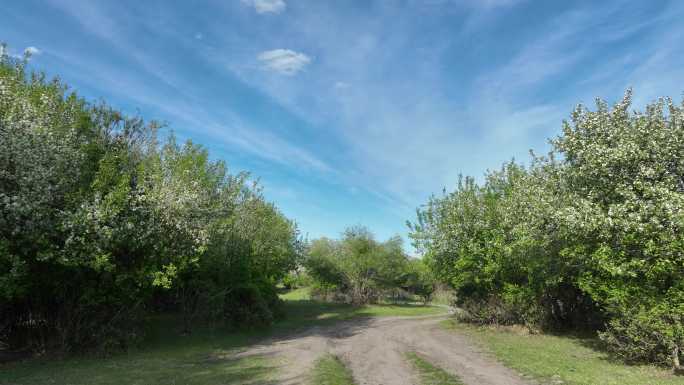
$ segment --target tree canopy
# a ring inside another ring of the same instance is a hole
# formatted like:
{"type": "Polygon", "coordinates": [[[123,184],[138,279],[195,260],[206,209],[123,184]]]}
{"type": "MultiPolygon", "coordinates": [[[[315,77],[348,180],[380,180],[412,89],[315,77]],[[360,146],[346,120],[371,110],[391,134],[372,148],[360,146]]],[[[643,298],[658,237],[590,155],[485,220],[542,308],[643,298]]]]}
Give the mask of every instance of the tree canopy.
{"type": "Polygon", "coordinates": [[[247,173],[230,174],[222,161],[212,161],[207,150],[189,141],[179,145],[173,136],[160,140],[157,134],[160,125],[135,117],[128,117],[103,103],[86,103],[59,80],[26,70],[26,62],[2,54],[0,60],[0,238],[0,341],[14,348],[76,350],[121,348],[141,338],[145,316],[157,308],[183,312],[188,330],[192,321],[246,325],[268,324],[279,314],[275,284],[297,264],[302,254],[302,243],[295,223],[264,199],[259,186],[250,182],[247,173]]]}
{"type": "Polygon", "coordinates": [[[436,273],[456,289],[459,301],[475,322],[525,323],[536,328],[587,328],[598,331],[609,348],[627,361],[676,362],[684,343],[684,107],[665,97],[647,106],[643,112],[631,112],[631,90],[612,108],[599,99],[593,112],[580,104],[573,113],[571,121],[563,123],[562,134],[551,141],[553,149],[546,157],[534,156],[530,167],[525,168],[513,162],[505,164],[501,170],[488,173],[482,185],[469,178],[462,179],[454,192],[432,198],[418,212],[417,220],[410,224],[414,241],[425,253],[436,273]]]}

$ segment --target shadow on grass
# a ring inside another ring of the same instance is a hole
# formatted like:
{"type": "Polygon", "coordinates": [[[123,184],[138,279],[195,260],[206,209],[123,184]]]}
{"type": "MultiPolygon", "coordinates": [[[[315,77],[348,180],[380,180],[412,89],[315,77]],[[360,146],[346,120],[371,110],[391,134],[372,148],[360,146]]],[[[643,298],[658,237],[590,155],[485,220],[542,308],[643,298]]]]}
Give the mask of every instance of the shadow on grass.
{"type": "Polygon", "coordinates": [[[410,304],[383,304],[370,307],[310,300],[290,300],[284,302],[284,317],[268,327],[251,329],[217,328],[195,328],[190,335],[180,335],[181,326],[177,317],[170,315],[164,315],[156,317],[150,323],[150,329],[142,347],[135,352],[152,353],[181,347],[188,348],[200,347],[204,349],[208,347],[219,349],[238,350],[267,339],[272,341],[288,337],[295,334],[300,336],[304,332],[310,335],[322,332],[322,328],[334,324],[338,330],[343,330],[347,333],[353,333],[356,329],[365,328],[374,316],[395,315],[411,315],[416,312],[423,311],[431,308],[420,305],[410,304]],[[340,324],[339,322],[353,320],[353,325],[340,324]]]}
{"type": "Polygon", "coordinates": [[[583,333],[562,333],[530,334],[518,327],[499,327],[475,326],[446,321],[445,326],[472,336],[477,343],[511,368],[546,383],[553,383],[557,380],[561,380],[565,383],[584,384],[637,385],[649,384],[656,385],[684,385],[684,379],[673,374],[671,369],[652,365],[626,365],[621,361],[613,358],[607,351],[595,335],[583,333]]]}
{"type": "Polygon", "coordinates": [[[515,335],[519,335],[540,341],[546,341],[545,348],[562,343],[569,344],[567,348],[574,348],[572,353],[566,349],[565,354],[574,359],[584,359],[602,362],[620,367],[640,369],[638,368],[645,368],[669,372],[671,368],[666,365],[651,364],[644,362],[627,362],[610,352],[607,345],[599,337],[597,331],[585,330],[546,330],[540,333],[533,334],[521,332],[524,328],[520,326],[484,326],[467,323],[453,319],[443,323],[444,327],[457,329],[459,326],[463,328],[473,330],[477,332],[489,330],[500,333],[509,333],[515,335]],[[547,338],[559,339],[555,341],[547,338]],[[572,347],[573,346],[581,348],[581,350],[572,347]]]}
{"type": "Polygon", "coordinates": [[[150,320],[150,328],[144,343],[126,353],[116,354],[108,358],[76,356],[58,360],[43,358],[0,365],[0,384],[22,385],[27,384],[83,384],[104,385],[125,383],[130,384],[157,384],[180,383],[190,385],[227,384],[269,385],[281,382],[275,380],[280,363],[269,354],[239,355],[249,347],[272,344],[296,338],[319,335],[329,338],[347,338],[366,328],[375,315],[409,315],[430,310],[422,305],[408,304],[393,304],[364,307],[307,300],[285,300],[284,309],[286,317],[268,328],[246,331],[239,331],[222,328],[197,328],[189,335],[179,335],[180,319],[170,315],[162,315],[150,320]]]}
{"type": "Polygon", "coordinates": [[[251,385],[273,385],[281,383],[274,376],[278,369],[269,355],[260,355],[236,358],[229,354],[214,353],[210,354],[190,354],[185,356],[179,352],[166,351],[166,354],[151,355],[147,354],[136,354],[122,355],[105,359],[79,359],[75,357],[58,361],[39,361],[26,362],[0,368],[0,384],[22,385],[27,384],[90,384],[94,385],[133,384],[176,384],[199,385],[219,384],[234,385],[240,384],[251,385]]]}
{"type": "Polygon", "coordinates": [[[583,330],[574,331],[572,330],[566,330],[564,331],[546,331],[544,334],[553,336],[569,340],[583,347],[588,349],[594,354],[597,359],[614,364],[629,365],[629,364],[610,353],[607,346],[599,337],[597,331],[583,330]]]}

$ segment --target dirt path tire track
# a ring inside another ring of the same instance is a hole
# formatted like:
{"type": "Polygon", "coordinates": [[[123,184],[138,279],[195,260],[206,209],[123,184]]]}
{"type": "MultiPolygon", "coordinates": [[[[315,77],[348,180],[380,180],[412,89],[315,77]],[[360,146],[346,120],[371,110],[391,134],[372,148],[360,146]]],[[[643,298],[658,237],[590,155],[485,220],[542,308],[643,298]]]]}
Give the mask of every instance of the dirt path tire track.
{"type": "Polygon", "coordinates": [[[467,385],[529,385],[520,376],[480,351],[464,335],[442,329],[439,324],[446,316],[429,316],[425,317],[398,317],[354,319],[323,327],[315,327],[280,338],[273,338],[242,352],[238,356],[255,355],[273,355],[280,358],[282,363],[280,384],[289,385],[301,385],[308,384],[310,372],[316,360],[324,354],[332,354],[340,357],[351,370],[358,385],[414,385],[419,383],[415,372],[406,359],[405,352],[415,351],[445,370],[460,377],[467,385]]]}

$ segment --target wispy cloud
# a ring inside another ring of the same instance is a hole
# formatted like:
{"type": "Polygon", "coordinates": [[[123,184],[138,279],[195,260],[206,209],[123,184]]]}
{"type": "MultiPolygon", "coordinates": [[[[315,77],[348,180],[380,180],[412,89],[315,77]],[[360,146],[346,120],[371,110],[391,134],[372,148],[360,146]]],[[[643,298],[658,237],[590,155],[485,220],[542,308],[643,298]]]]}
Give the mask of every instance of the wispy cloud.
{"type": "Polygon", "coordinates": [[[328,173],[333,170],[326,162],[309,151],[278,135],[255,126],[231,111],[217,111],[206,109],[201,105],[201,100],[195,95],[196,89],[186,88],[183,99],[165,96],[149,87],[140,87],[142,81],[134,74],[120,71],[106,64],[82,63],[73,57],[61,56],[74,70],[71,77],[83,82],[97,80],[96,84],[104,90],[112,90],[120,96],[130,98],[143,106],[151,107],[164,113],[167,118],[173,121],[172,127],[182,128],[186,132],[193,132],[207,135],[213,139],[213,145],[221,145],[229,148],[238,148],[258,158],[304,172],[328,173]]]}
{"type": "Polygon", "coordinates": [[[33,46],[29,46],[25,48],[24,53],[28,54],[31,56],[36,56],[41,54],[42,52],[41,50],[33,46]]]}
{"type": "Polygon", "coordinates": [[[549,21],[548,25],[558,26],[548,33],[531,40],[518,49],[516,53],[504,64],[496,67],[492,70],[486,71],[480,74],[477,80],[479,93],[490,97],[504,93],[511,95],[518,93],[524,88],[534,87],[550,78],[571,70],[576,63],[584,57],[592,53],[592,47],[576,37],[586,31],[589,23],[594,21],[590,11],[573,11],[549,21]]]}
{"type": "MultiPolygon", "coordinates": [[[[431,192],[453,187],[460,173],[478,176],[513,156],[524,161],[529,147],[540,153],[548,149],[546,139],[557,134],[562,120],[577,102],[591,102],[594,96],[619,97],[627,86],[634,85],[636,98],[680,94],[684,53],[679,47],[684,35],[682,2],[671,1],[668,6],[612,0],[600,4],[534,3],[523,0],[427,0],[348,2],[288,2],[281,0],[210,1],[188,21],[186,7],[158,9],[133,0],[120,10],[108,3],[50,0],[54,9],[74,18],[66,23],[76,42],[32,39],[32,31],[9,18],[7,31],[18,30],[31,40],[16,39],[45,49],[44,61],[59,61],[61,53],[71,55],[58,73],[116,102],[143,109],[145,116],[160,115],[186,136],[221,149],[229,162],[236,159],[259,175],[278,178],[285,172],[303,176],[302,185],[312,193],[284,194],[282,199],[320,201],[321,210],[310,217],[330,217],[330,197],[346,196],[357,203],[375,202],[376,206],[345,210],[364,221],[364,215],[381,207],[387,230],[403,232],[402,224],[431,192]],[[325,180],[323,188],[308,179],[325,180]]],[[[41,16],[53,24],[66,18],[51,18],[48,14],[41,16]]]]}
{"type": "Polygon", "coordinates": [[[465,7],[483,9],[491,9],[501,7],[508,7],[527,1],[525,0],[415,0],[413,1],[417,6],[430,7],[442,7],[446,6],[455,7],[465,7]]]}
{"type": "Polygon", "coordinates": [[[258,14],[272,13],[279,13],[283,12],[286,8],[286,4],[284,0],[242,0],[242,3],[254,8],[258,14]]]}
{"type": "MultiPolygon", "coordinates": [[[[107,42],[117,52],[131,61],[129,66],[115,66],[96,57],[79,57],[77,53],[55,52],[54,56],[65,63],[69,70],[65,74],[80,82],[113,94],[121,98],[134,101],[138,107],[150,107],[163,113],[164,119],[170,119],[175,127],[197,134],[207,135],[214,140],[213,145],[221,145],[229,149],[237,148],[257,158],[282,165],[305,173],[310,172],[325,173],[331,170],[329,165],[311,152],[279,134],[268,131],[268,127],[260,127],[249,122],[230,110],[204,108],[202,100],[204,90],[191,78],[187,78],[178,72],[167,72],[154,53],[146,50],[131,42],[134,36],[129,29],[124,33],[117,32],[118,24],[107,20],[103,16],[109,10],[102,5],[92,4],[84,7],[55,0],[55,6],[76,19],[85,30],[107,42]],[[168,86],[166,93],[160,85],[168,86]],[[169,95],[168,88],[173,91],[169,95]]],[[[277,72],[292,75],[301,70],[310,60],[306,55],[289,50],[272,50],[270,55],[264,55],[264,65],[277,72]]],[[[190,36],[198,40],[204,39],[204,33],[196,32],[190,36]]],[[[162,35],[176,32],[160,28],[155,32],[162,35]]],[[[196,41],[190,39],[191,48],[195,49],[196,41]]],[[[134,19],[145,15],[125,15],[134,19]]],[[[164,36],[177,39],[181,35],[164,36]]]]}
{"type": "Polygon", "coordinates": [[[311,60],[308,56],[302,53],[287,49],[274,49],[276,50],[265,51],[260,53],[257,58],[262,63],[264,68],[285,75],[293,75],[303,70],[305,66],[309,64],[311,60]]]}
{"type": "MultiPolygon", "coordinates": [[[[263,39],[269,44],[293,40],[307,42],[316,48],[316,64],[306,82],[285,83],[246,77],[245,81],[255,85],[290,110],[313,120],[315,124],[334,127],[330,133],[344,143],[348,155],[345,172],[350,183],[369,187],[408,207],[413,206],[432,191],[452,187],[460,173],[479,176],[488,168],[497,168],[500,163],[512,157],[525,161],[530,147],[542,153],[548,149],[546,139],[556,134],[563,119],[584,95],[601,95],[594,83],[581,90],[572,76],[593,71],[597,66],[590,63],[609,44],[642,30],[627,29],[629,23],[616,23],[609,20],[621,20],[620,3],[600,7],[564,9],[527,28],[516,32],[482,62],[459,66],[460,56],[472,59],[483,53],[475,46],[473,55],[463,51],[463,42],[443,34],[443,29],[431,30],[429,26],[407,22],[403,8],[382,3],[367,14],[348,14],[319,5],[311,12],[301,16],[293,6],[293,23],[287,34],[263,39]],[[585,40],[587,35],[596,30],[610,32],[610,39],[585,40]],[[458,52],[453,72],[445,62],[457,47],[458,52]],[[458,81],[453,80],[451,75],[460,71],[468,74],[458,81]],[[391,25],[376,22],[382,17],[395,20],[391,25]],[[349,17],[354,17],[354,33],[348,31],[349,17]],[[453,97],[460,94],[466,96],[462,101],[453,97]],[[421,36],[439,37],[428,41],[421,36]]],[[[504,1],[479,2],[480,8],[499,7],[511,13],[524,1],[504,1]]],[[[492,28],[491,24],[475,24],[473,34],[482,34],[492,28]]],[[[456,6],[456,2],[443,1],[441,5],[456,6]]],[[[494,44],[491,38],[481,44],[494,44]]],[[[474,10],[471,17],[480,17],[474,10]]]]}
{"type": "Polygon", "coordinates": [[[330,166],[309,152],[274,134],[255,129],[253,126],[246,125],[239,119],[235,119],[231,125],[212,123],[209,127],[213,129],[215,134],[227,142],[234,144],[256,156],[294,168],[304,168],[319,172],[327,173],[332,171],[330,166]]]}

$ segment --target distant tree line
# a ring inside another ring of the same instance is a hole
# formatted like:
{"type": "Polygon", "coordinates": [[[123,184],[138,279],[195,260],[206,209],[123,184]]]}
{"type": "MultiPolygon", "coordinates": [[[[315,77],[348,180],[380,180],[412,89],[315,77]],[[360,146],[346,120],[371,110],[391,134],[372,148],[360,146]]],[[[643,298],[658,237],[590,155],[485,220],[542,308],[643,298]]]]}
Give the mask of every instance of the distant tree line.
{"type": "Polygon", "coordinates": [[[304,247],[295,224],[264,198],[258,185],[249,182],[246,173],[230,174],[223,162],[211,160],[206,149],[191,142],[180,144],[172,137],[160,142],[157,135],[159,125],[136,117],[127,117],[103,103],[92,104],[82,100],[58,79],[48,80],[43,74],[27,71],[26,60],[11,58],[3,48],[0,58],[0,349],[20,349],[73,351],[121,349],[141,339],[147,318],[156,311],[174,311],[182,314],[186,333],[195,325],[268,325],[280,312],[275,286],[300,261],[304,247]]]}
{"type": "Polygon", "coordinates": [[[383,242],[377,241],[371,231],[361,226],[353,226],[346,229],[339,240],[324,238],[315,239],[309,243],[303,265],[306,274],[309,278],[313,296],[318,298],[360,305],[382,301],[419,299],[425,303],[428,303],[435,288],[435,281],[431,272],[422,260],[410,257],[404,252],[401,237],[393,237],[383,242]]]}
{"type": "Polygon", "coordinates": [[[546,156],[534,156],[528,168],[510,161],[497,171],[489,172],[481,184],[470,178],[461,179],[455,191],[431,199],[418,210],[417,220],[410,224],[411,236],[436,274],[456,290],[458,304],[465,310],[464,318],[477,323],[526,324],[535,329],[595,329],[606,346],[618,356],[629,362],[658,362],[678,366],[684,346],[684,107],[665,98],[647,106],[643,112],[630,112],[631,94],[629,90],[623,100],[611,107],[599,99],[594,112],[580,105],[572,114],[571,121],[563,123],[562,134],[551,141],[552,151],[546,156]]]}

